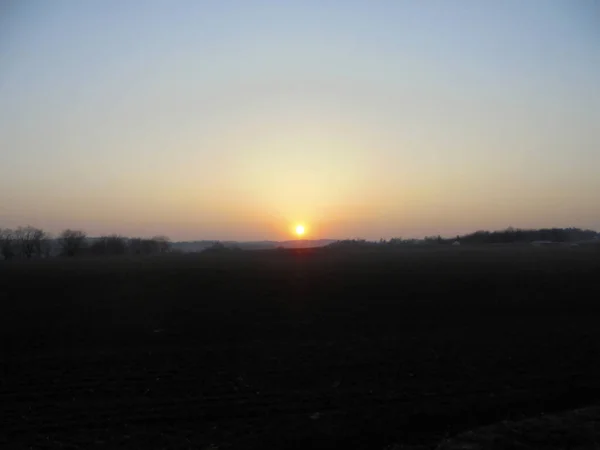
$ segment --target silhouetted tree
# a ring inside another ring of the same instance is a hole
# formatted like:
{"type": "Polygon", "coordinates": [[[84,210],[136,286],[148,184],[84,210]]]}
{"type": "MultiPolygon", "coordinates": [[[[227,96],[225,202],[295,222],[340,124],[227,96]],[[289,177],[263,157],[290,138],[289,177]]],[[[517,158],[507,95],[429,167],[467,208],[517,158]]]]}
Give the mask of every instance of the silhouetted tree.
{"type": "Polygon", "coordinates": [[[104,237],[104,241],[106,253],[113,255],[124,255],[127,251],[127,243],[126,238],[118,235],[112,235],[104,237]]]}
{"type": "Polygon", "coordinates": [[[61,253],[66,256],[74,256],[81,252],[86,246],[86,242],[87,236],[84,232],[80,230],[76,230],[66,229],[59,235],[58,242],[61,248],[61,253]]]}
{"type": "Polygon", "coordinates": [[[91,243],[90,248],[90,252],[95,255],[124,255],[127,251],[127,242],[126,238],[115,234],[107,236],[103,236],[95,240],[91,243]]]}
{"type": "Polygon", "coordinates": [[[49,258],[52,254],[53,247],[53,240],[51,235],[47,233],[46,234],[45,236],[40,243],[38,250],[37,248],[38,255],[45,258],[49,258]]]}
{"type": "Polygon", "coordinates": [[[399,246],[403,244],[403,242],[402,238],[391,238],[387,243],[387,245],[392,246],[399,246]]]}
{"type": "Polygon", "coordinates": [[[140,255],[150,255],[154,254],[165,253],[169,251],[171,247],[171,244],[169,238],[165,236],[156,236],[151,239],[135,238],[130,239],[128,243],[128,247],[131,254],[140,255]]]}
{"type": "Polygon", "coordinates": [[[14,240],[15,238],[13,230],[6,228],[4,229],[0,229],[0,250],[5,260],[11,260],[15,255],[14,240]]]}
{"type": "Polygon", "coordinates": [[[202,251],[203,253],[207,252],[208,253],[229,251],[231,249],[229,249],[222,243],[218,241],[206,248],[202,251]]]}
{"type": "Polygon", "coordinates": [[[135,255],[139,255],[143,253],[143,239],[139,238],[130,238],[128,242],[128,249],[130,253],[135,255]]]}
{"type": "Polygon", "coordinates": [[[546,229],[521,229],[510,227],[505,230],[493,231],[479,231],[459,237],[463,243],[470,244],[527,243],[535,241],[570,242],[582,241],[592,239],[597,233],[592,230],[584,230],[576,228],[572,228],[562,229],[558,228],[546,229]]]}
{"type": "Polygon", "coordinates": [[[160,236],[155,236],[151,239],[156,243],[156,246],[158,253],[166,253],[170,251],[171,249],[171,243],[170,239],[166,236],[162,235],[158,235],[160,236]]]}
{"type": "Polygon", "coordinates": [[[379,242],[368,241],[361,239],[349,239],[347,240],[340,240],[332,243],[324,247],[325,249],[336,250],[364,250],[370,248],[376,248],[380,246],[379,242]]]}
{"type": "Polygon", "coordinates": [[[47,237],[46,233],[42,230],[31,226],[26,226],[24,227],[19,227],[15,232],[15,238],[21,255],[29,259],[35,254],[42,257],[42,246],[47,237]]]}

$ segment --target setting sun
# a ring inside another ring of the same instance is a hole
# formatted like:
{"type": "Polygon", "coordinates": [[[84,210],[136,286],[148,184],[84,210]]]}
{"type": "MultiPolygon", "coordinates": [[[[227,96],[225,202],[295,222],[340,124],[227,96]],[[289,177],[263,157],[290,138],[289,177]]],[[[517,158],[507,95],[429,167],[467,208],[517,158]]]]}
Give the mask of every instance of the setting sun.
{"type": "Polygon", "coordinates": [[[295,229],[297,235],[300,236],[304,235],[305,231],[305,229],[303,225],[297,225],[295,229]]]}

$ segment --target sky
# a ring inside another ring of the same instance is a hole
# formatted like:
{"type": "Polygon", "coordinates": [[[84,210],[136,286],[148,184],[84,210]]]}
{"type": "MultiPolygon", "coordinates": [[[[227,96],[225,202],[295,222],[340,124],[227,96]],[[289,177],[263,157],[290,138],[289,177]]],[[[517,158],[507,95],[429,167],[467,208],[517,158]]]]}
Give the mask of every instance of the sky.
{"type": "Polygon", "coordinates": [[[232,240],[291,239],[296,224],[304,224],[307,238],[381,238],[460,234],[482,229],[576,226],[600,230],[600,0],[422,0],[271,0],[141,1],[7,0],[0,5],[0,227],[37,226],[56,234],[65,228],[83,229],[90,235],[117,233],[129,236],[167,235],[175,240],[215,239],[232,240]]]}

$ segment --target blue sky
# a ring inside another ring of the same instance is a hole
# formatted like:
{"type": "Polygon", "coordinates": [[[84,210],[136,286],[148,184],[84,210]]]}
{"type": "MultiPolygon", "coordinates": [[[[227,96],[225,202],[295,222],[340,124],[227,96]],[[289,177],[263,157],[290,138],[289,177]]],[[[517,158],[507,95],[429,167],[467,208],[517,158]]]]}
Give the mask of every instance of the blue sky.
{"type": "Polygon", "coordinates": [[[82,228],[92,235],[113,232],[131,235],[167,234],[176,239],[286,239],[295,223],[305,223],[308,237],[321,238],[450,235],[482,228],[568,226],[600,228],[600,6],[599,1],[398,1],[123,1],[85,2],[59,1],[8,2],[0,11],[0,226],[31,224],[56,232],[66,227],[82,228]]]}

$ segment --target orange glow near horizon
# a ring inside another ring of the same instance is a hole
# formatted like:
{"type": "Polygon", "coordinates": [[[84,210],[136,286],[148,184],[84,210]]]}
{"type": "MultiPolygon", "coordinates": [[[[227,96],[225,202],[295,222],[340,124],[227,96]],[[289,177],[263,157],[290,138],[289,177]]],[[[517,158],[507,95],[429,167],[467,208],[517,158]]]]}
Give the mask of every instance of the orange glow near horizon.
{"type": "Polygon", "coordinates": [[[58,236],[65,229],[83,230],[91,237],[116,234],[132,237],[168,236],[174,241],[286,241],[448,237],[484,230],[567,227],[600,229],[600,161],[600,89],[600,58],[582,57],[598,51],[597,2],[546,2],[542,18],[537,8],[515,1],[495,2],[471,8],[453,8],[449,1],[432,8],[424,2],[378,2],[378,8],[367,8],[364,2],[344,2],[343,18],[326,2],[257,2],[251,10],[243,0],[227,2],[188,2],[177,9],[162,1],[140,14],[137,7],[121,7],[118,20],[113,22],[111,4],[89,6],[91,2],[54,2],[51,15],[17,1],[9,3],[15,7],[7,28],[0,17],[0,189],[0,229],[31,225],[58,236]],[[389,18],[408,17],[404,27],[389,18]],[[56,64],[47,70],[49,49],[56,64]],[[194,26],[207,20],[220,26],[194,26]],[[502,57],[491,57],[492,50],[500,50],[502,57]],[[32,171],[32,160],[43,170],[32,171]],[[511,63],[526,65],[513,71],[511,63]]]}

